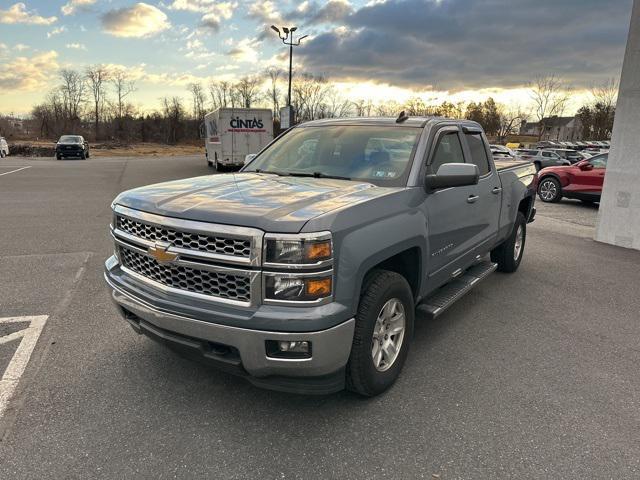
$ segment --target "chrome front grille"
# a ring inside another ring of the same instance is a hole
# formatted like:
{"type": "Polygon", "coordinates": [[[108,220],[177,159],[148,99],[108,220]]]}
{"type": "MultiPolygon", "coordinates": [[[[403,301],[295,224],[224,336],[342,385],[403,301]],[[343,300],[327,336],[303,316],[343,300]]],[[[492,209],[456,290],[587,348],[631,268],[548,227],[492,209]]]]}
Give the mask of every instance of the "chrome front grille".
{"type": "Polygon", "coordinates": [[[235,238],[216,235],[184,231],[180,231],[162,226],[154,225],[136,220],[124,216],[116,215],[116,224],[118,229],[136,237],[151,241],[161,241],[169,243],[175,247],[209,253],[246,258],[251,258],[251,239],[241,238],[235,238]]]}
{"type": "Polygon", "coordinates": [[[223,273],[171,264],[160,264],[155,259],[123,246],[119,246],[119,256],[123,267],[127,268],[137,274],[168,287],[179,290],[186,291],[202,295],[244,302],[251,302],[251,280],[250,275],[242,274],[223,273]]]}
{"type": "Polygon", "coordinates": [[[124,271],[132,276],[135,280],[161,290],[212,301],[248,307],[258,305],[261,295],[261,275],[260,268],[264,233],[258,229],[207,223],[161,216],[116,205],[114,211],[112,234],[116,244],[116,253],[124,271]]]}

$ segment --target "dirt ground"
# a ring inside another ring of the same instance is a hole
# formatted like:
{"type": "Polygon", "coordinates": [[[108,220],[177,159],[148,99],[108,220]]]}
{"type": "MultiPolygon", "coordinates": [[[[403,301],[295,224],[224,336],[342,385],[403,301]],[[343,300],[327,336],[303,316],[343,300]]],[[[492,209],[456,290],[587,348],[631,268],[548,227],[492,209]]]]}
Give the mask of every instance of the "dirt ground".
{"type": "MultiPolygon", "coordinates": [[[[91,156],[98,157],[120,157],[143,156],[181,156],[199,154],[204,154],[204,142],[201,144],[188,144],[170,145],[155,143],[136,143],[132,144],[110,143],[100,143],[90,144],[90,150],[91,156]]],[[[11,155],[20,156],[53,156],[55,142],[49,141],[19,141],[9,145],[11,155]]]]}

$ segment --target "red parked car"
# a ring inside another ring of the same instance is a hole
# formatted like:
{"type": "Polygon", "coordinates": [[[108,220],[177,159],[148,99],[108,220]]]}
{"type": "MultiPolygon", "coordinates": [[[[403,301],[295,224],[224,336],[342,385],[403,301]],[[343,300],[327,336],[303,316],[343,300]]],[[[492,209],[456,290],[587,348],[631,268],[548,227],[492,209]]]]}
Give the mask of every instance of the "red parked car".
{"type": "Polygon", "coordinates": [[[599,202],[601,195],[608,157],[608,153],[604,153],[576,163],[570,166],[561,166],[544,168],[539,172],[538,195],[543,202],[559,202],[563,197],[578,199],[587,203],[599,202]]]}

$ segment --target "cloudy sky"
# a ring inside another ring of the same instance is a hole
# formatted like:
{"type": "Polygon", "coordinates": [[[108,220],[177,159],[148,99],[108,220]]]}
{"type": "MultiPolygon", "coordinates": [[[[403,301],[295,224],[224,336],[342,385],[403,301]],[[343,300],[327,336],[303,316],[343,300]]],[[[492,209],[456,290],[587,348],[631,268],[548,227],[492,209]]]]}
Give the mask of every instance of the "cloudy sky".
{"type": "Polygon", "coordinates": [[[286,51],[268,25],[297,25],[300,33],[310,35],[293,55],[298,69],[333,79],[344,95],[355,100],[366,97],[378,100],[393,98],[401,102],[416,94],[428,99],[481,100],[491,95],[503,102],[528,104],[527,82],[537,75],[554,73],[564,78],[580,95],[594,85],[619,76],[627,34],[632,0],[331,0],[327,1],[169,0],[0,0],[0,113],[25,113],[57,83],[56,74],[62,68],[79,68],[98,63],[126,67],[137,80],[134,102],[143,109],[154,109],[162,95],[186,95],[186,85],[194,80],[206,84],[213,79],[231,79],[265,70],[269,65],[287,67],[286,51]]]}

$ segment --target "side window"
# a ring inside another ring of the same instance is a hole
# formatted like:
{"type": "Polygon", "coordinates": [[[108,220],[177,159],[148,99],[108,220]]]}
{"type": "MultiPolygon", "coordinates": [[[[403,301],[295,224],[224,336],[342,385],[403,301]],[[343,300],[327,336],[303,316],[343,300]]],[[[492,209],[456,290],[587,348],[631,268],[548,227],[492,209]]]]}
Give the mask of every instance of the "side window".
{"type": "Polygon", "coordinates": [[[431,161],[431,172],[436,174],[440,165],[447,163],[463,163],[465,162],[461,144],[458,133],[456,132],[450,132],[439,137],[438,145],[431,161]]]}
{"type": "Polygon", "coordinates": [[[471,159],[473,164],[477,165],[481,176],[488,174],[490,171],[490,167],[484,142],[480,133],[467,133],[465,135],[471,154],[471,159]]]}
{"type": "Polygon", "coordinates": [[[605,169],[607,165],[608,155],[600,155],[602,156],[597,156],[590,159],[588,163],[591,163],[595,169],[605,169]]]}
{"type": "Polygon", "coordinates": [[[553,156],[552,155],[551,152],[542,152],[542,156],[545,157],[549,158],[553,156]]]}

